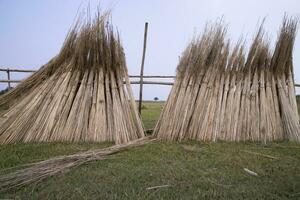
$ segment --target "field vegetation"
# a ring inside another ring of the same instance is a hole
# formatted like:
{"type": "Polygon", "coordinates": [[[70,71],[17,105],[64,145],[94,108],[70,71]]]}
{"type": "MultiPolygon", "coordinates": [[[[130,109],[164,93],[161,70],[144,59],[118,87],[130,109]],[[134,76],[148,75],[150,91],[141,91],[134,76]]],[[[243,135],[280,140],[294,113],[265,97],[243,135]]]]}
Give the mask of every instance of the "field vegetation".
{"type": "MultiPolygon", "coordinates": [[[[110,156],[108,160],[95,161],[70,170],[69,172],[49,178],[41,182],[36,183],[14,190],[0,192],[0,199],[10,198],[15,199],[300,199],[300,145],[292,142],[285,141],[267,144],[244,142],[246,143],[231,143],[227,142],[209,143],[186,141],[182,143],[170,142],[158,142],[133,149],[110,156]]],[[[113,144],[109,143],[32,143],[28,144],[13,144],[0,146],[0,173],[5,173],[9,168],[46,159],[54,156],[70,154],[90,149],[106,147],[113,144]]],[[[143,107],[142,116],[146,129],[153,129],[157,119],[163,106],[163,102],[148,102],[143,107]]]]}

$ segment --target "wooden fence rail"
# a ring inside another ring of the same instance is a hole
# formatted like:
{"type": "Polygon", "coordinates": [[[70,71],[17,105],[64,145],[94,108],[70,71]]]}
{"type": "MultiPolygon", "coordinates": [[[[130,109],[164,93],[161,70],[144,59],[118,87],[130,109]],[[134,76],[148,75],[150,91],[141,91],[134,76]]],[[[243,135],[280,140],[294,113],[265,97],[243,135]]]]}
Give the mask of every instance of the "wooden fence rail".
{"type": "MultiPolygon", "coordinates": [[[[0,72],[6,72],[7,74],[7,80],[0,79],[0,83],[7,83],[9,88],[10,86],[11,88],[11,83],[18,83],[23,81],[21,80],[11,80],[10,77],[10,72],[25,73],[33,73],[37,71],[38,70],[26,70],[16,69],[4,68],[0,68],[0,72]]],[[[151,75],[144,75],[143,78],[148,79],[173,79],[176,77],[174,76],[169,76],[151,75]]],[[[164,82],[158,81],[143,81],[143,84],[156,85],[165,85],[169,86],[173,85],[173,82],[168,82],[162,81],[164,82]]],[[[129,77],[133,79],[135,78],[139,78],[142,76],[136,75],[129,75],[129,77]]],[[[139,84],[142,82],[133,80],[132,79],[131,84],[139,84]]],[[[295,87],[300,87],[300,84],[295,84],[295,87]]]]}
{"type": "MultiPolygon", "coordinates": [[[[20,69],[4,68],[0,68],[0,73],[1,71],[6,72],[18,72],[29,73],[33,73],[37,71],[38,70],[26,70],[20,69]]],[[[167,75],[163,76],[159,75],[146,75],[142,77],[145,78],[175,78],[175,76],[171,76],[167,75]]],[[[129,75],[130,78],[140,78],[140,75],[129,75]]]]}
{"type": "Polygon", "coordinates": [[[38,71],[36,70],[28,70],[18,69],[4,68],[0,68],[0,71],[11,72],[19,72],[32,73],[38,71]]]}
{"type": "MultiPolygon", "coordinates": [[[[143,81],[143,84],[156,85],[173,85],[173,82],[167,82],[151,81],[143,81]]],[[[1,80],[0,78],[0,83],[9,83],[7,84],[14,83],[19,83],[23,81],[21,80],[1,80]]],[[[131,84],[140,84],[140,81],[130,81],[131,84]]],[[[125,85],[125,80],[124,83],[125,85]]]]}
{"type": "MultiPolygon", "coordinates": [[[[11,74],[11,72],[24,73],[33,73],[37,71],[38,70],[28,70],[18,69],[4,68],[0,68],[0,72],[6,72],[7,74],[7,80],[3,79],[0,79],[0,83],[7,83],[9,88],[11,88],[11,83],[19,83],[23,81],[21,80],[11,80],[10,76],[11,74]]],[[[170,76],[152,75],[143,75],[142,78],[149,79],[173,79],[176,77],[174,76],[170,76]]],[[[151,81],[142,81],[143,84],[156,85],[173,85],[173,82],[151,81]]],[[[137,75],[129,75],[129,78],[133,78],[131,79],[137,78],[141,79],[141,76],[137,75]]],[[[133,80],[132,79],[131,84],[141,84],[141,81],[137,81],[133,80]]]]}

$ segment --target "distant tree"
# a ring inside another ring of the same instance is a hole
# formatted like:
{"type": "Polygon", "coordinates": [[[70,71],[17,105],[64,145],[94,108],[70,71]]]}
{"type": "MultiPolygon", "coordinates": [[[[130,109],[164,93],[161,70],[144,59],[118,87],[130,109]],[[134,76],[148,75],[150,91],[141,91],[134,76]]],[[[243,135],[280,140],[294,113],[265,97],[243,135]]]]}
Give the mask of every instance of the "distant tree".
{"type": "Polygon", "coordinates": [[[158,101],[159,99],[160,98],[156,97],[155,96],[154,101],[158,101]]]}

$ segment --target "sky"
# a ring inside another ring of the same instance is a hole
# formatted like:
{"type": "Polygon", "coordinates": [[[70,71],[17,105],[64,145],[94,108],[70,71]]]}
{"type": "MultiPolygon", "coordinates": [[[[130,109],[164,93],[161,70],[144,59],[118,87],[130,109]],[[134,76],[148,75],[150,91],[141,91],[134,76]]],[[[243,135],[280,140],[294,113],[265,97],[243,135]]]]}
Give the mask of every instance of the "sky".
{"type": "MultiPolygon", "coordinates": [[[[175,75],[179,57],[194,35],[201,33],[207,22],[213,22],[222,17],[228,27],[228,38],[236,41],[243,35],[249,43],[253,38],[258,26],[262,19],[266,16],[265,29],[274,44],[283,17],[285,13],[291,16],[300,16],[300,0],[205,0],[100,0],[0,0],[0,67],[24,69],[38,69],[58,53],[67,34],[79,10],[85,9],[89,4],[93,13],[99,4],[102,10],[112,9],[112,23],[120,33],[125,52],[129,74],[134,76],[139,74],[142,55],[144,28],[145,21],[149,23],[148,36],[148,43],[146,55],[144,75],[175,75]]],[[[144,85],[144,100],[152,100],[156,96],[161,100],[165,100],[169,93],[171,86],[144,85]]],[[[300,84],[300,36],[298,32],[295,44],[294,52],[295,82],[300,84]]],[[[27,75],[14,73],[10,77],[14,79],[22,79],[27,75]]],[[[137,99],[139,86],[132,86],[137,99]]],[[[0,72],[0,79],[7,79],[6,73],[0,72]]],[[[6,88],[8,84],[0,83],[0,90],[6,88]]],[[[296,92],[300,94],[300,87],[296,92]]]]}

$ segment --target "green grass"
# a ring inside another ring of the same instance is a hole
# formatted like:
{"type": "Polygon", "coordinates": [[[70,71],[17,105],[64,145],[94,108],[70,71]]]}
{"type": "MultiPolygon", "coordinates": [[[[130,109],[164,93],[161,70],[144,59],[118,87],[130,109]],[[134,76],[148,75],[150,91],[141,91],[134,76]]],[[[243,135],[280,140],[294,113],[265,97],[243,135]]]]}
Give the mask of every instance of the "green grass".
{"type": "MultiPolygon", "coordinates": [[[[108,160],[91,162],[73,169],[67,173],[61,174],[16,190],[0,193],[0,199],[6,198],[25,199],[300,199],[300,145],[289,142],[278,142],[265,145],[258,143],[204,143],[192,141],[181,143],[175,143],[159,142],[136,148],[110,156],[108,160]],[[279,159],[272,159],[248,153],[246,151],[270,155],[279,159]],[[148,190],[146,188],[161,185],[170,185],[163,188],[148,190]],[[253,171],[259,176],[253,176],[244,171],[244,167],[253,171]]],[[[92,148],[99,148],[110,145],[109,143],[83,143],[79,144],[63,143],[44,143],[40,144],[21,144],[0,146],[0,169],[5,169],[23,164],[45,159],[50,157],[82,151],[92,148]]],[[[146,128],[152,129],[162,107],[162,103],[146,103],[142,115],[146,128]]]]}
{"type": "Polygon", "coordinates": [[[141,116],[142,114],[142,119],[144,126],[146,130],[153,129],[154,129],[155,126],[161,112],[164,104],[164,102],[144,102],[142,106],[142,111],[141,116]]]}
{"type": "Polygon", "coordinates": [[[19,190],[0,195],[0,198],[43,199],[115,199],[197,199],[202,198],[213,199],[283,199],[292,198],[296,199],[300,197],[300,145],[288,143],[279,143],[268,145],[249,143],[242,144],[226,143],[209,144],[194,142],[186,142],[182,144],[170,143],[155,143],[111,156],[109,160],[94,162],[73,169],[68,173],[52,177],[40,183],[30,185],[19,190]],[[245,150],[262,153],[278,157],[278,160],[266,158],[246,153],[245,150]],[[247,168],[258,173],[257,177],[247,174],[242,168],[247,168]],[[169,187],[151,190],[145,188],[159,185],[170,185],[169,187]]]}
{"type": "Polygon", "coordinates": [[[13,167],[24,164],[34,162],[40,161],[49,158],[60,155],[65,155],[96,148],[102,148],[113,145],[110,143],[70,143],[60,143],[25,143],[16,144],[2,145],[0,149],[0,169],[3,169],[13,167]]]}

